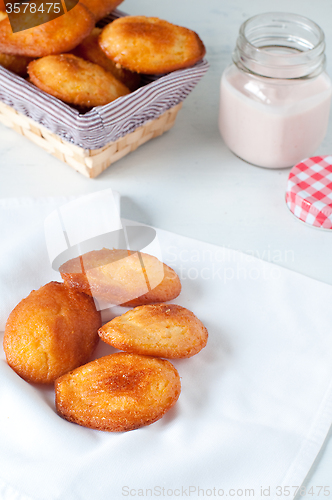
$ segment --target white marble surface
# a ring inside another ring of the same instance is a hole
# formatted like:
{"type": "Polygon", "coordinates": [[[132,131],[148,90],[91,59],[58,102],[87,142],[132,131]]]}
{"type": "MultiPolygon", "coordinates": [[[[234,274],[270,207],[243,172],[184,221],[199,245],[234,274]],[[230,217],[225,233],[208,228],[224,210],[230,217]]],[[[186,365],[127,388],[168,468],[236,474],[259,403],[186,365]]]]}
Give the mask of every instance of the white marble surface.
{"type": "MultiPolygon", "coordinates": [[[[193,0],[170,0],[163,2],[148,0],[126,0],[121,8],[131,14],[155,15],[196,30],[205,42],[211,69],[186,101],[173,129],[165,135],[150,142],[112,166],[94,181],[85,178],[12,131],[0,125],[0,197],[18,196],[79,195],[109,187],[116,189],[122,194],[122,213],[124,217],[146,223],[184,235],[247,252],[332,285],[332,233],[312,229],[300,223],[289,213],[284,201],[285,189],[289,170],[266,170],[249,165],[232,155],[223,144],[217,128],[219,82],[221,73],[229,62],[240,24],[247,18],[255,14],[268,11],[284,11],[302,14],[316,21],[325,31],[327,42],[328,73],[332,76],[332,0],[235,0],[231,1],[207,0],[203,3],[193,0]]],[[[324,498],[332,497],[332,438],[326,444],[308,477],[308,486],[330,486],[330,495],[324,498]]],[[[332,116],[328,133],[317,154],[332,154],[332,116]]],[[[322,494],[307,498],[322,498],[322,494]]]]}

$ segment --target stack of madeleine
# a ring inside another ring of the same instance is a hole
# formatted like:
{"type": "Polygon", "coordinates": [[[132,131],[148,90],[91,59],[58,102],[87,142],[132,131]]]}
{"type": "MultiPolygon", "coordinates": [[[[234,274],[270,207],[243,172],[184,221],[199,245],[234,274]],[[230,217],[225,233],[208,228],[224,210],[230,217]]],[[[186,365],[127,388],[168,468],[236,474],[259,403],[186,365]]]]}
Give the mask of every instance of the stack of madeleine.
{"type": "MultiPolygon", "coordinates": [[[[120,4],[122,0],[83,0],[66,13],[58,17],[51,16],[49,21],[26,30],[24,24],[28,26],[32,16],[35,23],[45,18],[38,12],[27,12],[26,23],[22,22],[22,31],[13,32],[2,0],[0,0],[0,65],[23,77],[28,77],[29,81],[43,91],[84,112],[95,106],[102,106],[137,89],[141,83],[141,74],[162,74],[191,66],[203,58],[206,49],[197,34],[191,30],[154,17],[136,16],[127,16],[118,18],[101,29],[95,24],[109,14],[120,4]]],[[[43,6],[42,0],[37,0],[37,4],[43,6]]]]}
{"type": "Polygon", "coordinates": [[[169,359],[189,358],[199,353],[207,344],[208,333],[201,321],[189,310],[179,305],[164,303],[177,297],[181,291],[181,283],[175,271],[151,255],[123,250],[102,249],[88,253],[68,261],[59,268],[63,282],[51,282],[32,292],[15,307],[7,321],[3,343],[7,362],[22,378],[31,383],[55,384],[55,403],[58,414],[69,421],[90,428],[107,431],[127,431],[151,424],[159,419],[174,406],[180,394],[181,386],[179,374],[169,359]],[[95,304],[99,301],[106,301],[125,306],[137,306],[103,325],[95,304]],[[92,356],[99,339],[120,351],[94,360],[92,356]]]}

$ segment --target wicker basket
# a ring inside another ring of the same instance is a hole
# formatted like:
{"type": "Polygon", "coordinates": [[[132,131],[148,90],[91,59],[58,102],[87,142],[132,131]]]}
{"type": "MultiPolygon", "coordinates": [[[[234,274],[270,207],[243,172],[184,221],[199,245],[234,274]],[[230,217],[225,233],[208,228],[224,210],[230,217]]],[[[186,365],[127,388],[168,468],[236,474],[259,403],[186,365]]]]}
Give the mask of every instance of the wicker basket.
{"type": "Polygon", "coordinates": [[[128,134],[114,142],[110,142],[105,146],[101,148],[93,150],[85,149],[68,142],[31,119],[17,112],[15,109],[0,102],[0,122],[7,126],[12,128],[57,158],[69,165],[82,174],[90,178],[96,177],[100,174],[112,164],[151,139],[159,136],[170,129],[174,124],[178,112],[182,106],[181,103],[171,108],[157,118],[149,121],[140,127],[136,128],[133,132],[128,134]]]}

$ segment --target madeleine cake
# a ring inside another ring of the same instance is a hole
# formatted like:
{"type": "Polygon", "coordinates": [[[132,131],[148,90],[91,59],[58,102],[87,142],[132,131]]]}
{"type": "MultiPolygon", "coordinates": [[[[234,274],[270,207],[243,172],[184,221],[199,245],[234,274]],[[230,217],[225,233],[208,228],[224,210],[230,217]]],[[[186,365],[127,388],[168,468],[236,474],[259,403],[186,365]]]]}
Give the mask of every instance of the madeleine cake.
{"type": "Polygon", "coordinates": [[[145,355],[157,356],[169,358],[188,358],[198,353],[207,344],[208,332],[204,325],[192,312],[185,308],[174,304],[156,304],[137,307],[120,316],[116,317],[99,329],[98,333],[102,340],[116,348],[125,351],[145,355]]]}
{"type": "Polygon", "coordinates": [[[96,309],[93,299],[87,295],[68,288],[63,283],[51,282],[32,292],[16,306],[10,314],[6,324],[3,344],[7,362],[21,377],[30,382],[41,383],[53,383],[56,378],[88,361],[98,341],[98,329],[101,325],[100,313],[96,309]]]}
{"type": "Polygon", "coordinates": [[[158,420],[170,409],[174,406],[180,394],[181,389],[180,378],[176,369],[169,361],[161,359],[124,353],[115,353],[98,359],[76,369],[60,377],[55,383],[56,407],[58,414],[69,421],[83,426],[105,431],[127,431],[148,425],[158,420]]]}
{"type": "Polygon", "coordinates": [[[203,58],[205,54],[205,47],[198,35],[193,31],[184,27],[178,26],[155,17],[135,16],[126,16],[113,21],[104,28],[99,38],[100,46],[107,56],[120,66],[135,72],[149,74],[159,74],[166,73],[191,66],[203,58]]]}

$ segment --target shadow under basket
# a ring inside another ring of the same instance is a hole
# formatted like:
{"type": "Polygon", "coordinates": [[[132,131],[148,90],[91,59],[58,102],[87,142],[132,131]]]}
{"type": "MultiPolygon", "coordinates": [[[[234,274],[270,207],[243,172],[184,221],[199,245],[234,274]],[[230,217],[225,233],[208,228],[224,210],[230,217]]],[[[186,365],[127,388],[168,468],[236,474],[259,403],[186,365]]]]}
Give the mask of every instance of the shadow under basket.
{"type": "Polygon", "coordinates": [[[13,108],[5,104],[0,101],[0,122],[26,137],[40,147],[67,164],[83,175],[90,178],[94,178],[99,175],[111,165],[150,140],[161,135],[173,126],[178,112],[182,106],[182,102],[172,107],[155,119],[149,120],[132,132],[125,135],[117,140],[97,149],[87,149],[70,143],[50,131],[30,118],[19,113],[13,108]]]}

